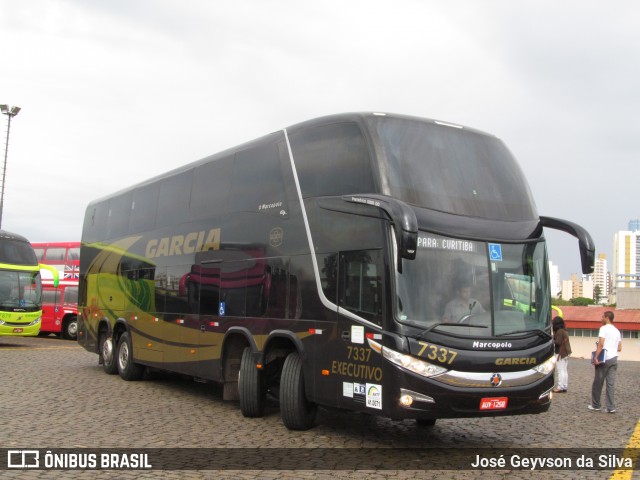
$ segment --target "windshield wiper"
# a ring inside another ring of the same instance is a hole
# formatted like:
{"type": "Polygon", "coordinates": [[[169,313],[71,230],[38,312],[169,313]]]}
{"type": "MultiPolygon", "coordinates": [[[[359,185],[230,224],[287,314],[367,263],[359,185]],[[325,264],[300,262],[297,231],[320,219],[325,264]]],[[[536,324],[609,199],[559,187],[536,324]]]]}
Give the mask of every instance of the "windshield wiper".
{"type": "Polygon", "coordinates": [[[524,330],[520,330],[509,332],[494,335],[497,337],[500,337],[508,335],[512,335],[526,333],[536,333],[541,336],[544,337],[548,337],[549,339],[553,338],[551,334],[550,334],[544,330],[540,329],[528,329],[524,330]]]}
{"type": "Polygon", "coordinates": [[[464,327],[484,328],[488,328],[488,326],[484,325],[464,324],[460,323],[440,322],[441,323],[436,323],[420,333],[418,336],[422,338],[428,333],[437,327],[441,326],[464,327]]]}

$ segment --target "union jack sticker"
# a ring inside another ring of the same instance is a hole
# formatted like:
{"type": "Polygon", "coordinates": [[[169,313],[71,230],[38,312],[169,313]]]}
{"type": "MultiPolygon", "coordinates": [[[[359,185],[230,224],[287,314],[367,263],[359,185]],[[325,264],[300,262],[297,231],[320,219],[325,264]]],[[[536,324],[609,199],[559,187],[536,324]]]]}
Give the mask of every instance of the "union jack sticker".
{"type": "Polygon", "coordinates": [[[79,270],[78,266],[72,265],[74,266],[65,265],[63,278],[66,279],[79,279],[79,270]]]}

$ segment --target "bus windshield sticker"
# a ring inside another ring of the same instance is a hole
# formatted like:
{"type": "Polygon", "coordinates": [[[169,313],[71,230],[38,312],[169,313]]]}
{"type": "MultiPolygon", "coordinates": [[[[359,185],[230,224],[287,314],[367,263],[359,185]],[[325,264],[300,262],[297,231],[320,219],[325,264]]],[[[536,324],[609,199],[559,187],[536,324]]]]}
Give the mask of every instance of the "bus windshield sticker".
{"type": "Polygon", "coordinates": [[[226,305],[224,301],[221,301],[219,305],[219,316],[224,316],[226,311],[226,305]]]}
{"type": "Polygon", "coordinates": [[[366,383],[366,406],[377,409],[382,409],[382,385],[370,384],[366,383]]]}
{"type": "Polygon", "coordinates": [[[502,255],[501,246],[500,244],[496,244],[490,243],[489,245],[489,249],[490,259],[493,261],[502,261],[502,255]]]}
{"type": "Polygon", "coordinates": [[[354,384],[350,382],[343,382],[343,396],[346,397],[353,398],[354,394],[354,384]]]}
{"type": "Polygon", "coordinates": [[[359,326],[353,325],[351,328],[351,339],[352,343],[354,343],[363,344],[364,342],[365,335],[364,334],[364,328],[363,326],[359,326]]]}
{"type": "Polygon", "coordinates": [[[417,240],[417,245],[418,249],[430,249],[452,251],[459,251],[471,253],[479,251],[478,242],[433,236],[426,236],[420,235],[417,240]]]}

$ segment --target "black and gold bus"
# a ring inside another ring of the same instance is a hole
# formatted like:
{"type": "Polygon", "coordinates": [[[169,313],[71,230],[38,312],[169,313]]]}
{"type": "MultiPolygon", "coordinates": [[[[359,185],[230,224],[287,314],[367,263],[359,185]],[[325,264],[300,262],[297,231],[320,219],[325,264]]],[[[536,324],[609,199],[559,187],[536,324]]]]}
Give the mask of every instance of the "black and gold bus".
{"type": "Polygon", "coordinates": [[[458,125],[414,117],[377,113],[333,115],[304,122],[182,167],[88,204],[84,223],[81,254],[79,343],[97,355],[105,371],[130,380],[140,379],[148,367],[167,370],[223,384],[224,400],[238,400],[243,416],[262,416],[267,395],[278,398],[284,425],[291,429],[310,429],[318,406],[336,407],[432,425],[437,418],[468,417],[541,413],[550,407],[554,365],[548,263],[543,227],[562,230],[577,237],[584,273],[593,270],[594,242],[578,224],[539,215],[522,171],[504,144],[492,135],[458,125]]]}

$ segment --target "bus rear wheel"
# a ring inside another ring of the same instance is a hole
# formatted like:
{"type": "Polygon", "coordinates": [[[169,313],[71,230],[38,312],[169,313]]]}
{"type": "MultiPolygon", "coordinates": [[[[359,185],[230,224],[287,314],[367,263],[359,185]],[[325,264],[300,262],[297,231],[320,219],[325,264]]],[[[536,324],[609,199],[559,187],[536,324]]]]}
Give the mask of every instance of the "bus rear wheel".
{"type": "Polygon", "coordinates": [[[308,430],[313,426],[317,410],[317,406],[307,400],[305,393],[302,360],[297,352],[293,352],[288,355],[285,360],[282,371],[281,380],[281,393],[280,402],[281,414],[284,425],[291,430],[308,430]]]}
{"type": "Polygon", "coordinates": [[[115,351],[113,343],[113,338],[105,330],[99,334],[100,361],[102,364],[104,372],[111,375],[117,373],[117,367],[115,351]]]}
{"type": "Polygon", "coordinates": [[[253,358],[252,352],[250,347],[246,347],[243,351],[238,379],[238,388],[241,413],[246,417],[260,417],[264,415],[266,399],[266,391],[262,377],[262,372],[256,368],[253,358]]]}
{"type": "Polygon", "coordinates": [[[77,340],[77,316],[74,315],[68,318],[64,323],[62,332],[63,338],[70,340],[77,340]]]}
{"type": "Polygon", "coordinates": [[[140,380],[144,373],[144,366],[134,363],[133,352],[130,337],[128,332],[123,332],[118,342],[117,355],[117,366],[118,372],[122,379],[129,381],[133,381],[140,380]]]}

